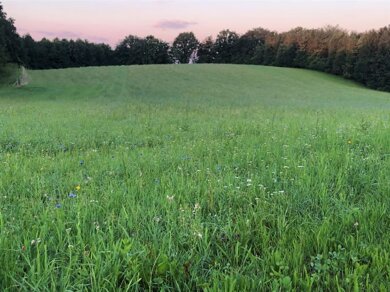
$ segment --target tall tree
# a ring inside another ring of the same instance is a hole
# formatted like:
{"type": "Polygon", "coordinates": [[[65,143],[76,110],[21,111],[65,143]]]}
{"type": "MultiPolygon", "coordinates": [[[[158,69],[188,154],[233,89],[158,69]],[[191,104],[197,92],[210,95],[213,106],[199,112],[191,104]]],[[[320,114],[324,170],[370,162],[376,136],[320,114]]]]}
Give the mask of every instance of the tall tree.
{"type": "Polygon", "coordinates": [[[239,38],[238,34],[232,31],[228,30],[223,30],[217,36],[214,48],[216,57],[215,59],[216,63],[232,63],[237,52],[237,45],[239,38]]]}
{"type": "Polygon", "coordinates": [[[198,58],[198,63],[212,63],[215,61],[214,42],[211,36],[209,36],[199,45],[198,54],[199,60],[198,58]]]}
{"type": "Polygon", "coordinates": [[[195,36],[193,32],[183,32],[185,33],[180,33],[176,38],[173,43],[172,49],[172,53],[174,60],[180,63],[188,63],[193,52],[198,48],[199,44],[199,42],[195,36]]]}
{"type": "Polygon", "coordinates": [[[145,64],[165,64],[170,62],[169,51],[169,45],[166,43],[152,36],[149,36],[143,39],[132,35],[128,35],[116,48],[115,53],[117,61],[117,64],[126,65],[131,65],[136,64],[140,65],[145,64]]]}
{"type": "Polygon", "coordinates": [[[265,29],[261,28],[257,28],[249,31],[240,37],[236,45],[237,46],[235,56],[233,56],[233,62],[236,63],[249,64],[253,64],[257,62],[255,61],[259,56],[255,57],[255,54],[258,53],[258,49],[263,46],[265,42],[267,37],[271,32],[265,29]]]}
{"type": "Polygon", "coordinates": [[[10,18],[7,18],[7,14],[3,11],[3,7],[0,2],[0,64],[4,65],[4,64],[8,62],[12,62],[21,63],[21,43],[20,38],[16,31],[14,24],[14,20],[10,18]]]}

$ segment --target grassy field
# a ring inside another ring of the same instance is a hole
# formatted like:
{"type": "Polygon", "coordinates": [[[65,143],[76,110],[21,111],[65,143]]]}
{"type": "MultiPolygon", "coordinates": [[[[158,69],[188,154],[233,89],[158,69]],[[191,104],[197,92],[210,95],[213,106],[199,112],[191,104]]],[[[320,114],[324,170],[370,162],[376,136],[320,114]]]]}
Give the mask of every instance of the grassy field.
{"type": "Polygon", "coordinates": [[[2,86],[0,93],[0,291],[158,290],[289,291],[388,291],[390,278],[390,94],[368,90],[354,83],[321,73],[302,70],[255,66],[213,65],[169,65],[72,69],[31,72],[32,84],[19,89],[2,86]]]}

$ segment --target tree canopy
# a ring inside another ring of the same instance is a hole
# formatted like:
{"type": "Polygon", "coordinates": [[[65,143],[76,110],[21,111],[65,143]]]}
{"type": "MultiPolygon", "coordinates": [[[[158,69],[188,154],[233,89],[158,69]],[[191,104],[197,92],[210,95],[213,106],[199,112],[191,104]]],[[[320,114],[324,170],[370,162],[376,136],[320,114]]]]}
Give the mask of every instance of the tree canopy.
{"type": "Polygon", "coordinates": [[[172,47],[172,52],[174,60],[179,62],[180,63],[188,63],[190,59],[191,55],[198,47],[199,43],[195,36],[193,32],[185,32],[179,34],[174,41],[172,47]]]}
{"type": "Polygon", "coordinates": [[[8,18],[6,13],[3,11],[3,7],[0,2],[0,66],[4,66],[5,63],[11,62],[20,63],[21,59],[20,58],[22,47],[20,41],[19,35],[17,34],[13,19],[8,18]]]}

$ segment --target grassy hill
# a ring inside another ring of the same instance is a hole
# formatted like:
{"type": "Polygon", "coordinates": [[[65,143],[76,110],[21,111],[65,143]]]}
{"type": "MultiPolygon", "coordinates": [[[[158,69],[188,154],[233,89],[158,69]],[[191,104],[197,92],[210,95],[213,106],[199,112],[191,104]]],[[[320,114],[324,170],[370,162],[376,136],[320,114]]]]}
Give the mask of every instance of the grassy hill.
{"type": "Polygon", "coordinates": [[[355,83],[321,73],[304,70],[256,66],[218,65],[169,65],[70,69],[29,72],[33,81],[29,86],[17,89],[4,86],[0,88],[0,255],[0,288],[29,290],[140,289],[280,290],[351,289],[374,291],[386,290],[390,283],[390,236],[387,231],[390,226],[390,94],[369,90],[355,83]]]}

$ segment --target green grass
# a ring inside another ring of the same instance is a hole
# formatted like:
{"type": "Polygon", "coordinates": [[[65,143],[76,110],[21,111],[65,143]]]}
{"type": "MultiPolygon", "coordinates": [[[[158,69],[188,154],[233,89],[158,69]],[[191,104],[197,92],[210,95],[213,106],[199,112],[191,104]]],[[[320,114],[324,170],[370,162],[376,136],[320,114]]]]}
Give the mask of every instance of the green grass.
{"type": "Polygon", "coordinates": [[[254,66],[212,65],[170,65],[71,69],[30,72],[33,83],[23,88],[0,87],[0,291],[152,290],[301,291],[386,291],[390,285],[390,94],[369,90],[354,83],[321,73],[304,70],[254,66]],[[68,197],[73,192],[77,198],[68,197]]]}

